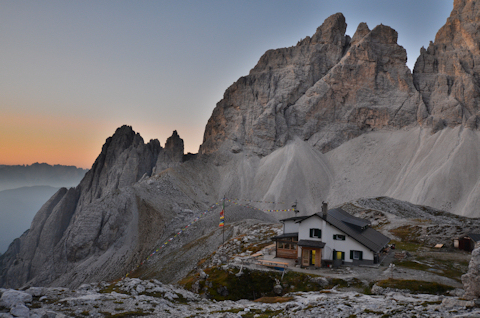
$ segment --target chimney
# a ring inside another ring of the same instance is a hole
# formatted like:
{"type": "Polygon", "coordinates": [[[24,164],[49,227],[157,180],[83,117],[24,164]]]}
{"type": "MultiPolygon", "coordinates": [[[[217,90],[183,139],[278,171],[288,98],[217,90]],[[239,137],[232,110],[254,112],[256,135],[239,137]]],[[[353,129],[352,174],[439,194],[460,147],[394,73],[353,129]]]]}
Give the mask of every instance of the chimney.
{"type": "Polygon", "coordinates": [[[297,215],[299,212],[299,210],[297,210],[297,199],[294,204],[292,206],[293,209],[295,214],[295,217],[297,217],[297,215]]]}
{"type": "Polygon", "coordinates": [[[327,203],[323,201],[322,202],[322,215],[323,219],[325,219],[326,221],[328,209],[328,203],[327,203]]]}

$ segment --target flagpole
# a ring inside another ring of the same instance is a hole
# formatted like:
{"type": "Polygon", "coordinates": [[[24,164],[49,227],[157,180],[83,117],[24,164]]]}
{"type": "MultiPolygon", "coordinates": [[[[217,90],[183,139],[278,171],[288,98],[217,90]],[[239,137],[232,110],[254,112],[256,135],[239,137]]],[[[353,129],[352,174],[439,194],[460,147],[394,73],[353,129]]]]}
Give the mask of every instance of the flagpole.
{"type": "MultiPolygon", "coordinates": [[[[223,208],[224,218],[225,216],[225,195],[223,198],[223,208]]],[[[223,244],[221,245],[224,245],[224,227],[226,226],[223,226],[222,228],[222,232],[223,244]]]]}

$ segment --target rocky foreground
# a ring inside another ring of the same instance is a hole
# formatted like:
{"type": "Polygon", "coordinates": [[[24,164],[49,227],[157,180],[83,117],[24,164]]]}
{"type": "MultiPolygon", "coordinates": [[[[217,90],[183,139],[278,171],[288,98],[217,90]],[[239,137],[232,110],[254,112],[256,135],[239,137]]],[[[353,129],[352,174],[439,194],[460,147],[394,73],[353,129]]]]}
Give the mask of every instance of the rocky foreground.
{"type": "Polygon", "coordinates": [[[156,280],[147,281],[128,278],[116,283],[85,284],[74,290],[63,288],[32,287],[24,291],[1,289],[0,317],[120,317],[134,317],[138,316],[157,317],[322,317],[327,316],[335,317],[480,317],[479,301],[463,300],[459,297],[423,294],[413,294],[403,291],[378,288],[372,289],[381,295],[368,295],[352,291],[340,291],[335,288],[322,290],[318,292],[298,293],[287,294],[282,297],[260,299],[256,301],[243,300],[237,301],[215,301],[204,299],[194,293],[169,285],[163,284],[156,280]]]}

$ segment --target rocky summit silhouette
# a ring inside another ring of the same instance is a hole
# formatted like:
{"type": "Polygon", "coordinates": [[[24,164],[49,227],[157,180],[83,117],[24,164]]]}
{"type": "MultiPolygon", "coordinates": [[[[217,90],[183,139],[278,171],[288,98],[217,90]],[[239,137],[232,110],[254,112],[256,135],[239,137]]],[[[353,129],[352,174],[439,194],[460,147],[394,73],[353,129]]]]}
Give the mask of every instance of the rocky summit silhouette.
{"type": "MultiPolygon", "coordinates": [[[[121,127],[108,139],[93,166],[76,188],[59,190],[37,213],[30,229],[12,243],[6,253],[0,257],[0,286],[9,287],[33,286],[68,286],[74,288],[82,283],[118,279],[141,264],[163,242],[174,235],[223,197],[285,204],[275,209],[288,209],[295,200],[301,216],[320,211],[323,200],[333,206],[361,198],[386,196],[467,216],[479,216],[477,209],[480,198],[480,134],[477,129],[478,87],[477,55],[480,24],[476,1],[456,1],[450,18],[427,50],[423,49],[412,74],[406,65],[406,51],[397,44],[397,31],[382,24],[371,29],[364,23],[360,24],[352,38],[345,34],[346,22],[341,12],[330,16],[315,32],[292,47],[266,51],[252,71],[228,88],[209,119],[198,155],[184,155],[183,142],[175,131],[162,149],[157,139],[147,143],[128,126],[121,127]]],[[[196,261],[212,253],[222,242],[222,233],[218,231],[218,213],[205,216],[155,257],[156,276],[170,283],[194,268],[196,261]]],[[[272,209],[271,203],[256,202],[255,209],[236,207],[224,230],[227,239],[242,227],[235,224],[243,219],[273,222],[278,218],[292,216],[292,212],[263,212],[259,209],[272,209]]]]}

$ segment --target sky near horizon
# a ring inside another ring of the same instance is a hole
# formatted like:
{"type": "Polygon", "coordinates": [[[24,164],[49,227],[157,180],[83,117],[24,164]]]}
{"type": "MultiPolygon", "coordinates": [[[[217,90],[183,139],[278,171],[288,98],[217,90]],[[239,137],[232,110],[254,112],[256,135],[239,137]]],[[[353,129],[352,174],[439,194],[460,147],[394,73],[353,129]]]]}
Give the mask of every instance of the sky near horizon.
{"type": "Polygon", "coordinates": [[[157,1],[21,1],[5,0],[0,2],[0,104],[0,164],[29,164],[41,162],[91,168],[105,140],[114,133],[116,128],[125,124],[132,126],[145,140],[159,139],[162,146],[175,129],[184,140],[186,152],[196,153],[203,139],[204,128],[216,104],[222,97],[224,91],[240,77],[248,74],[266,50],[293,46],[306,36],[311,36],[327,17],[341,11],[346,17],[348,35],[352,36],[360,22],[366,22],[370,29],[381,23],[392,27],[399,33],[398,41],[407,51],[408,65],[412,70],[421,47],[434,40],[436,32],[445,22],[453,7],[453,0],[421,0],[393,1],[389,0],[297,1],[271,0],[219,1],[215,0],[157,1]]]}

